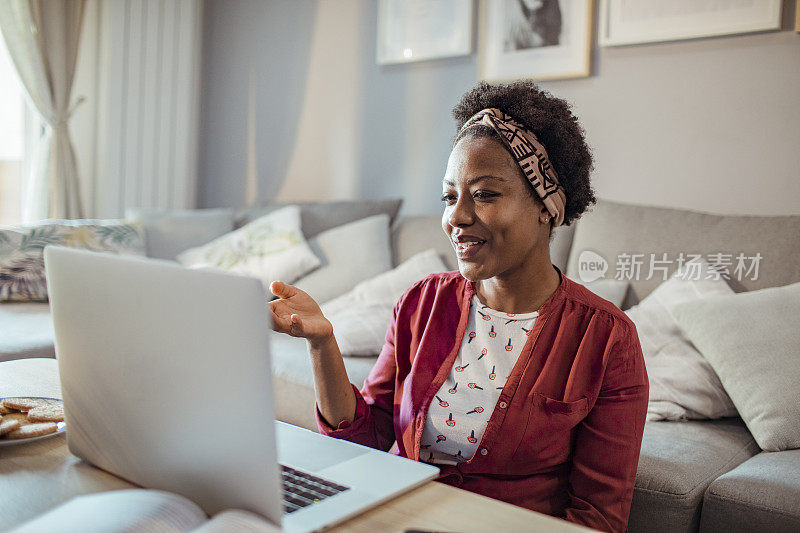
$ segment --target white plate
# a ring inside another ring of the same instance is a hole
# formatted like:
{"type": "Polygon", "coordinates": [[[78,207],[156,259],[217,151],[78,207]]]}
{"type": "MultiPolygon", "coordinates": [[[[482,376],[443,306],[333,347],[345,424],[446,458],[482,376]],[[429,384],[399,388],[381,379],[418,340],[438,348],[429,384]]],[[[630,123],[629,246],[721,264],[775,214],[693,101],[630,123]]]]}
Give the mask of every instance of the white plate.
{"type": "MultiPolygon", "coordinates": [[[[56,432],[44,435],[22,439],[10,439],[0,438],[0,447],[5,446],[10,446],[29,443],[35,441],[52,437],[64,433],[66,430],[66,426],[64,422],[56,422],[57,428],[56,432]]],[[[63,403],[62,400],[55,398],[35,397],[23,396],[26,398],[39,399],[45,399],[58,401],[59,403],[63,403]]],[[[13,398],[22,397],[22,396],[15,396],[13,398]]],[[[1,400],[5,398],[0,398],[1,400]]]]}

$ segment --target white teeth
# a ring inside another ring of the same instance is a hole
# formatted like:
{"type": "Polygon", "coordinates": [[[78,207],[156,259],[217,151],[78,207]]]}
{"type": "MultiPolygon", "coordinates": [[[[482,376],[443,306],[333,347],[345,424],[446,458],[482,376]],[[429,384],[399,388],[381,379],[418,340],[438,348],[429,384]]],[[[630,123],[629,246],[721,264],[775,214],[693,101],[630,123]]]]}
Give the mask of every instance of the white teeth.
{"type": "Polygon", "coordinates": [[[472,241],[470,242],[464,242],[458,243],[458,246],[463,248],[464,247],[465,247],[482,243],[484,241],[472,241]]]}

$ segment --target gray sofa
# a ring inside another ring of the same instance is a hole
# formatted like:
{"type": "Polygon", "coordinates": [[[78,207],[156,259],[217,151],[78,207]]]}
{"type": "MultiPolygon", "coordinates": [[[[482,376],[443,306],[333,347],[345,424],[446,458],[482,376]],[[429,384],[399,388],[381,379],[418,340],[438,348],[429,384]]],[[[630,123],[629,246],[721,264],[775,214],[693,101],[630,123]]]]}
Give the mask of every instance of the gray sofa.
{"type": "MultiPolygon", "coordinates": [[[[628,531],[800,531],[800,450],[762,452],[739,417],[710,421],[646,423],[628,531]]],[[[579,253],[588,249],[609,260],[624,252],[676,254],[681,251],[690,253],[739,252],[762,255],[759,279],[730,283],[736,292],[800,282],[800,216],[782,217],[722,216],[678,210],[601,201],[573,227],[558,228],[551,244],[551,260],[569,276],[576,279],[579,253]]],[[[312,377],[304,340],[275,335],[273,339],[273,369],[278,419],[314,429],[312,377]]],[[[0,360],[19,357],[53,356],[52,333],[46,304],[0,304],[0,360]]],[[[394,265],[431,246],[439,251],[449,268],[455,269],[453,251],[441,230],[439,217],[404,217],[393,224],[394,265]]],[[[397,214],[398,203],[342,202],[323,206],[307,205],[303,207],[303,230],[307,237],[325,228],[382,210],[393,216],[397,214]]],[[[163,257],[182,247],[194,246],[209,236],[183,229],[172,244],[169,227],[159,228],[157,220],[150,220],[147,238],[161,243],[158,250],[148,248],[148,254],[163,257]]],[[[633,280],[623,306],[624,310],[649,294],[660,280],[633,280]]],[[[345,364],[352,382],[360,384],[371,368],[375,358],[346,358],[345,364]]],[[[228,213],[238,226],[264,212],[265,208],[228,213]]],[[[220,212],[208,216],[218,223],[220,212]]]]}

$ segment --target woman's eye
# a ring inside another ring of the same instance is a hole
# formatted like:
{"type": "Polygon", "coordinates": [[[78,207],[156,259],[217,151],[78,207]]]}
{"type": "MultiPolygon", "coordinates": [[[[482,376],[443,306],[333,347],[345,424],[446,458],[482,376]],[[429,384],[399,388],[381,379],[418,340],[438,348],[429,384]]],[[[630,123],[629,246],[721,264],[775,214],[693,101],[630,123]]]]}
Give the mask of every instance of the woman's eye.
{"type": "Polygon", "coordinates": [[[441,200],[442,202],[447,203],[452,203],[455,199],[455,197],[451,194],[446,193],[442,195],[441,200]]]}
{"type": "Polygon", "coordinates": [[[477,191],[474,195],[475,198],[484,199],[490,199],[495,197],[499,195],[498,194],[493,192],[483,191],[477,191]]]}

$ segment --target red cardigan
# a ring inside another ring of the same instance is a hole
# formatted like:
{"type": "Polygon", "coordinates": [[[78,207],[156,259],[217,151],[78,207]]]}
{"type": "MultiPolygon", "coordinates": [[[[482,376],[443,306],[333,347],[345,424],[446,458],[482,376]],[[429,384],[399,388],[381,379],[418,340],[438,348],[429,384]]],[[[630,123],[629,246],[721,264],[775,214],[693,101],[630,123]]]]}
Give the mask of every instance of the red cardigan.
{"type": "MultiPolygon", "coordinates": [[[[625,531],[629,514],[648,401],[648,378],[635,326],[621,310],[558,272],[562,281],[553,295],[545,302],[496,405],[474,458],[457,465],[442,465],[439,481],[484,495],[601,530],[625,531]]],[[[354,387],[358,403],[354,422],[343,422],[334,430],[316,412],[321,433],[388,451],[396,441],[398,454],[419,461],[420,440],[431,400],[450,372],[465,332],[474,285],[457,271],[431,275],[413,285],[397,302],[381,354],[360,392],[354,387]]]]}

